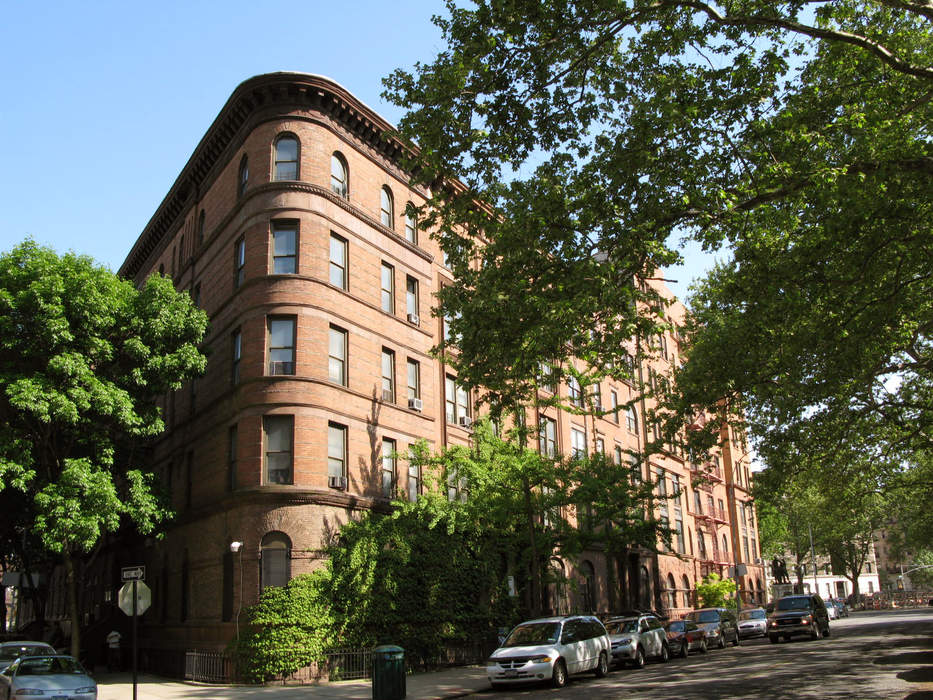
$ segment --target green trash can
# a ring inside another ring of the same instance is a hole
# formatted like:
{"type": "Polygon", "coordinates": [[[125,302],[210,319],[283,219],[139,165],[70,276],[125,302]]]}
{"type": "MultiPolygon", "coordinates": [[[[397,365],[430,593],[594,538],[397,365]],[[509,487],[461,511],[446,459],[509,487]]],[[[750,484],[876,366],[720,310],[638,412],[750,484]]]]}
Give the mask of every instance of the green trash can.
{"type": "Polygon", "coordinates": [[[404,649],[398,646],[390,645],[383,645],[372,649],[372,696],[373,700],[403,700],[406,696],[406,681],[404,659],[404,649]]]}

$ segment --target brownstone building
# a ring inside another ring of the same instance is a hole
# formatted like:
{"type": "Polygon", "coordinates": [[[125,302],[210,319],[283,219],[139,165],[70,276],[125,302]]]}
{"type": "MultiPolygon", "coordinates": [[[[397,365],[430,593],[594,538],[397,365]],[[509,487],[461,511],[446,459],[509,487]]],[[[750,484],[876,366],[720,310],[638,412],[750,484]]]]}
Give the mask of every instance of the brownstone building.
{"type": "MultiPolygon", "coordinates": [[[[256,601],[261,590],[319,566],[321,546],[356,510],[387,509],[394,492],[417,498],[423,475],[396,455],[421,438],[435,447],[470,442],[475,403],[446,365],[429,354],[443,334],[442,320],[431,314],[435,291],[451,279],[438,246],[409,215],[407,204],[421,205],[429,193],[412,187],[397,160],[402,150],[388,123],[334,82],[308,74],[276,73],[249,78],[233,92],[122,265],[119,273],[138,282],[157,271],[170,275],[211,317],[204,346],[209,355],[207,374],[165,400],[166,433],[153,448],[152,459],[171,493],[178,516],[163,540],[149,542],[142,553],[154,602],[142,628],[149,649],[220,646],[236,634],[240,609],[256,601]]],[[[742,586],[752,598],[763,591],[744,439],[725,426],[721,452],[710,465],[695,465],[676,447],[652,457],[642,477],[657,480],[659,492],[681,494],[658,505],[677,534],[672,553],[636,553],[618,577],[625,607],[661,607],[676,615],[692,607],[691,589],[702,574],[739,562],[750,565],[742,586]],[[693,483],[701,470],[709,478],[693,483]]],[[[541,429],[540,448],[546,451],[602,450],[620,460],[641,452],[651,436],[643,418],[651,403],[621,408],[638,393],[632,383],[604,380],[597,390],[602,407],[621,407],[595,419],[546,407],[533,417],[541,429]]],[[[606,609],[606,564],[600,552],[578,562],[553,562],[566,578],[583,583],[554,592],[555,610],[606,609]]],[[[646,383],[668,372],[680,359],[678,335],[659,337],[654,359],[637,368],[646,383]]],[[[683,318],[684,308],[659,284],[674,319],[683,318]]],[[[552,386],[571,402],[580,401],[580,387],[552,386]]],[[[111,600],[105,591],[98,606],[111,600]]]]}

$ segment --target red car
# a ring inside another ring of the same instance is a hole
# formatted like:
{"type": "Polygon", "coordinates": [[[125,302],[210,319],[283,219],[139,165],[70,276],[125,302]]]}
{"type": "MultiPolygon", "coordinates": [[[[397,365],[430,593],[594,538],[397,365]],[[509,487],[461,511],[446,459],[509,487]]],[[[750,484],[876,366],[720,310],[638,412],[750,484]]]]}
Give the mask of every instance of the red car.
{"type": "Polygon", "coordinates": [[[678,655],[686,658],[690,651],[698,650],[702,653],[707,653],[707,640],[705,630],[697,626],[695,622],[687,620],[679,620],[666,623],[665,628],[667,634],[668,644],[672,655],[678,655]]]}

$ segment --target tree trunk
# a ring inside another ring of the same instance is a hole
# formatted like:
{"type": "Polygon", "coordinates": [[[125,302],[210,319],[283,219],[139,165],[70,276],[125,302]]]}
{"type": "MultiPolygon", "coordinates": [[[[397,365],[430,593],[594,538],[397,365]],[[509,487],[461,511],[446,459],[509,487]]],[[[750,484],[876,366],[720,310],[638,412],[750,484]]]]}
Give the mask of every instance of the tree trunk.
{"type": "Polygon", "coordinates": [[[523,488],[525,501],[529,540],[529,544],[531,560],[530,565],[530,586],[531,612],[534,617],[538,617],[543,606],[543,591],[540,559],[538,555],[534,519],[535,515],[532,503],[530,485],[527,480],[523,480],[523,488]]]}
{"type": "Polygon", "coordinates": [[[68,610],[71,623],[71,655],[76,659],[80,659],[80,619],[78,606],[77,585],[77,578],[71,553],[67,546],[63,549],[63,559],[66,577],[66,583],[68,610]]]}

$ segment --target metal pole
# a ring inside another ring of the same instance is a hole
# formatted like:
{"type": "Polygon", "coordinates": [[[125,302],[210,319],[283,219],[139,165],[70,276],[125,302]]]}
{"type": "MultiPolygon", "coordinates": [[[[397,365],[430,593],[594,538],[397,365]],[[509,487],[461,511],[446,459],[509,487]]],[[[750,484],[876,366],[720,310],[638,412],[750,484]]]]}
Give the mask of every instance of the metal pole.
{"type": "Polygon", "coordinates": [[[817,575],[817,567],[816,563],[814,546],[813,541],[811,524],[808,521],[808,529],[810,542],[811,556],[811,560],[813,564],[814,570],[814,593],[819,595],[819,591],[817,575]]]}
{"type": "Polygon", "coordinates": [[[132,664],[133,686],[133,700],[137,700],[137,617],[138,619],[137,608],[138,601],[137,594],[137,581],[135,578],[132,583],[132,597],[133,595],[132,610],[133,613],[132,618],[132,664]]]}

